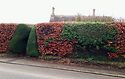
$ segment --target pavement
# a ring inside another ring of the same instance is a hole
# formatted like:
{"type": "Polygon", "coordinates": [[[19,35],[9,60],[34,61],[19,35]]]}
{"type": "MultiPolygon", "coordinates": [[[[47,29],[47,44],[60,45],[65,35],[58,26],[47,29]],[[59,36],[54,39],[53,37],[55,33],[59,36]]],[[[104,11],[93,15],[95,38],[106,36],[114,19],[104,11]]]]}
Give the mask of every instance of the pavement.
{"type": "Polygon", "coordinates": [[[125,79],[125,73],[115,71],[107,70],[96,69],[92,68],[82,67],[69,66],[58,64],[49,63],[33,60],[32,59],[20,58],[6,57],[0,57],[0,63],[9,64],[17,65],[21,66],[24,65],[22,66],[27,66],[41,68],[54,69],[68,71],[69,73],[69,71],[81,73],[88,74],[92,74],[102,76],[115,77],[113,79],[117,78],[115,79],[121,79],[121,78],[125,79]]]}

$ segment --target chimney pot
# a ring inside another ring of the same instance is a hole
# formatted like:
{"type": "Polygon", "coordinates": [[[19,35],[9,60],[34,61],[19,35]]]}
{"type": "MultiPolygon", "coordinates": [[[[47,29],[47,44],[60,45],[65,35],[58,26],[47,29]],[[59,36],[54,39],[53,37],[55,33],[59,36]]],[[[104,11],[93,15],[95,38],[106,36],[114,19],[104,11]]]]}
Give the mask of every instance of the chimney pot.
{"type": "Polygon", "coordinates": [[[95,16],[95,9],[93,9],[93,16],[95,16]]]}

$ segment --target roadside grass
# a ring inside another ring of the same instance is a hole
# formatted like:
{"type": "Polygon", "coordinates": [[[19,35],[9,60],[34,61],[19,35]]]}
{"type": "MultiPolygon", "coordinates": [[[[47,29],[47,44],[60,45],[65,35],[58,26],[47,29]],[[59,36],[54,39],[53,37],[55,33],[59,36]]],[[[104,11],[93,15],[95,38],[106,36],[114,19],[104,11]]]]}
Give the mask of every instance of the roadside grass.
{"type": "Polygon", "coordinates": [[[84,64],[82,65],[87,64],[95,65],[98,66],[96,65],[100,66],[98,65],[105,66],[109,66],[119,68],[125,68],[125,59],[121,58],[117,59],[109,59],[103,56],[84,56],[80,58],[81,57],[77,58],[65,58],[67,57],[62,58],[57,56],[53,56],[49,55],[50,56],[46,56],[43,58],[42,59],[46,61],[58,62],[62,61],[60,62],[69,62],[69,60],[71,64],[72,63],[79,65],[80,65],[84,64]]]}
{"type": "Polygon", "coordinates": [[[125,59],[106,59],[102,57],[103,58],[97,57],[90,57],[86,58],[78,58],[73,60],[76,60],[78,62],[85,62],[90,63],[96,65],[102,65],[107,66],[105,65],[110,66],[111,66],[119,68],[125,68],[125,59]]]}

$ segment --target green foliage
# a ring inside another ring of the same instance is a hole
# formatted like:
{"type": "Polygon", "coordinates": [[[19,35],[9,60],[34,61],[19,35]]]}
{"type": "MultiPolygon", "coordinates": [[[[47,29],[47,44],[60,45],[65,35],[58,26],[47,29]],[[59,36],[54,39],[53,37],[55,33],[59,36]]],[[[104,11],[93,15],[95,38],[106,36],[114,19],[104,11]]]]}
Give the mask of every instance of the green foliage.
{"type": "Polygon", "coordinates": [[[107,51],[115,53],[116,51],[117,53],[117,49],[114,47],[108,46],[104,46],[105,49],[107,49],[107,51]]]}
{"type": "Polygon", "coordinates": [[[49,61],[55,60],[59,60],[61,58],[57,56],[50,56],[52,55],[48,56],[50,55],[46,56],[42,59],[49,61]]]}
{"type": "Polygon", "coordinates": [[[25,55],[26,51],[26,48],[29,35],[30,31],[30,27],[29,27],[25,24],[19,24],[17,27],[12,39],[11,40],[9,44],[9,52],[12,52],[14,54],[20,54],[25,55]]]}
{"type": "Polygon", "coordinates": [[[117,30],[113,27],[115,26],[104,23],[95,23],[97,22],[93,23],[92,22],[90,23],[76,23],[68,24],[70,23],[65,24],[61,35],[63,39],[66,39],[70,41],[74,39],[74,38],[77,39],[78,43],[78,45],[82,46],[80,47],[85,47],[87,49],[93,49],[93,48],[97,49],[104,48],[104,47],[107,43],[107,41],[111,41],[115,40],[117,35],[117,30]]]}
{"type": "Polygon", "coordinates": [[[27,55],[33,57],[38,57],[40,55],[38,51],[38,46],[36,40],[37,42],[36,37],[35,26],[31,26],[31,29],[30,34],[28,39],[27,48],[27,55]]]}
{"type": "Polygon", "coordinates": [[[46,45],[44,46],[48,46],[49,43],[55,40],[52,38],[47,38],[49,39],[45,40],[44,44],[46,45]]]}

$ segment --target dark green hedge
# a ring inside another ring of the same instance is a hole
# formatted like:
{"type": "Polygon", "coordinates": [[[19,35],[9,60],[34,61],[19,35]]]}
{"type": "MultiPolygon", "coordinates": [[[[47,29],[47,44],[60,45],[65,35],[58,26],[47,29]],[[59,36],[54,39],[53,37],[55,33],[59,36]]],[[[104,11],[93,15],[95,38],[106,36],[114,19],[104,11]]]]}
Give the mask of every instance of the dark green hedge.
{"type": "Polygon", "coordinates": [[[78,45],[83,48],[83,47],[89,50],[94,49],[98,49],[103,48],[107,50],[107,51],[111,51],[115,49],[116,48],[112,49],[111,48],[114,48],[110,46],[107,46],[108,43],[106,42],[110,41],[115,42],[112,40],[115,40],[117,35],[117,31],[114,26],[114,25],[110,23],[106,24],[108,23],[94,23],[90,22],[92,23],[67,23],[65,24],[61,35],[63,39],[66,39],[70,41],[74,39],[77,39],[78,43],[77,45],[78,45]],[[111,50],[109,50],[110,48],[111,50]]]}
{"type": "Polygon", "coordinates": [[[26,53],[26,48],[29,35],[31,28],[29,27],[25,24],[20,24],[18,25],[17,26],[17,27],[12,39],[11,40],[9,44],[9,52],[10,52],[14,54],[20,54],[25,55],[26,53]]]}
{"type": "Polygon", "coordinates": [[[27,55],[33,57],[38,57],[40,55],[38,51],[38,49],[37,42],[35,41],[37,41],[36,38],[35,26],[31,26],[31,31],[28,39],[27,48],[27,55]]]}

